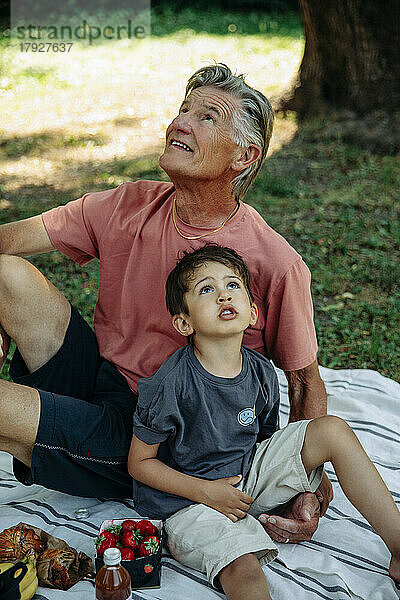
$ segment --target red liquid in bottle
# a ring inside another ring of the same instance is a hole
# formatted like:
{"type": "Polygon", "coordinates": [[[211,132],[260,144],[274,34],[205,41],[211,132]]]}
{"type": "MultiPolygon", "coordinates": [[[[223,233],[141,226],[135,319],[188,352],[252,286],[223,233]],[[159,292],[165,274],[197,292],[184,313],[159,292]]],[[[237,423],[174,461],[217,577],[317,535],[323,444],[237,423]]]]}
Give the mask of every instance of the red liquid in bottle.
{"type": "Polygon", "coordinates": [[[119,548],[109,548],[104,553],[103,559],[105,563],[96,576],[95,587],[95,596],[96,600],[128,600],[132,598],[131,585],[131,578],[127,570],[120,564],[121,558],[121,554],[119,548]]]}

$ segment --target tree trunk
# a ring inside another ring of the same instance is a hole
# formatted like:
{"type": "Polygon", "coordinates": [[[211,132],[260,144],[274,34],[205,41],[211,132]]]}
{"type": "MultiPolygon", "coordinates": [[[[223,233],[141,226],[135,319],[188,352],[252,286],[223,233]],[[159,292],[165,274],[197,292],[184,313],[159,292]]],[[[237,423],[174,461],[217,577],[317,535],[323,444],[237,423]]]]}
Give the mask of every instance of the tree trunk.
{"type": "Polygon", "coordinates": [[[382,3],[374,0],[299,0],[301,18],[305,35],[305,49],[294,92],[289,97],[282,98],[277,108],[283,110],[296,110],[300,121],[333,112],[345,115],[344,132],[351,141],[365,141],[372,149],[394,152],[400,150],[400,0],[386,0],[382,3]]]}
{"type": "Polygon", "coordinates": [[[362,115],[377,109],[391,111],[400,110],[400,0],[386,0],[382,2],[371,0],[299,0],[301,17],[306,39],[305,50],[299,73],[300,84],[295,93],[295,101],[300,117],[315,113],[315,109],[328,104],[337,109],[348,109],[362,115]]]}

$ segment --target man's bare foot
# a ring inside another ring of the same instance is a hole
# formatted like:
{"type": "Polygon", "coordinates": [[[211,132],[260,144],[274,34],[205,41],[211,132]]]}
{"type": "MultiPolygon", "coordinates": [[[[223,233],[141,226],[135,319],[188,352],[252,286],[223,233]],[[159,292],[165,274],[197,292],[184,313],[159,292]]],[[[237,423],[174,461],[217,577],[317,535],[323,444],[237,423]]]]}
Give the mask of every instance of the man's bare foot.
{"type": "Polygon", "coordinates": [[[399,556],[395,556],[393,555],[391,559],[390,565],[389,568],[389,576],[397,582],[400,582],[400,558],[399,556]]]}

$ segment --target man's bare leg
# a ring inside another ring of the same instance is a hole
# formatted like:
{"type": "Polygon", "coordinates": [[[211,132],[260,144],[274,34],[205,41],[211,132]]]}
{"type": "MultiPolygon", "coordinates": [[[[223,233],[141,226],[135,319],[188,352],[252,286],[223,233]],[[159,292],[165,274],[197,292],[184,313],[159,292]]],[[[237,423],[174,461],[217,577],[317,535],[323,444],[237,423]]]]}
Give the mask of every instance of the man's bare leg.
{"type": "Polygon", "coordinates": [[[232,562],[220,571],[219,578],[225,594],[228,600],[271,600],[268,587],[267,581],[258,560],[254,554],[245,554],[232,562]]]}
{"type": "Polygon", "coordinates": [[[66,299],[51,282],[46,279],[41,272],[23,258],[6,255],[0,255],[0,325],[7,335],[14,340],[30,372],[36,370],[48,361],[58,350],[62,345],[69,322],[70,316],[70,305],[66,299]]]}
{"type": "Polygon", "coordinates": [[[8,452],[27,466],[31,466],[32,453],[37,434],[40,416],[40,398],[39,393],[36,389],[6,381],[0,380],[0,450],[8,452]]]}
{"type": "MultiPolygon", "coordinates": [[[[0,345],[3,350],[2,362],[4,362],[9,344],[9,338],[14,340],[30,372],[37,370],[56,354],[63,342],[70,318],[70,305],[64,296],[29,262],[19,257],[0,255],[0,331],[6,334],[0,345]]],[[[10,453],[30,467],[33,446],[36,438],[40,415],[40,399],[38,391],[26,386],[0,380],[0,449],[10,453]]]]}

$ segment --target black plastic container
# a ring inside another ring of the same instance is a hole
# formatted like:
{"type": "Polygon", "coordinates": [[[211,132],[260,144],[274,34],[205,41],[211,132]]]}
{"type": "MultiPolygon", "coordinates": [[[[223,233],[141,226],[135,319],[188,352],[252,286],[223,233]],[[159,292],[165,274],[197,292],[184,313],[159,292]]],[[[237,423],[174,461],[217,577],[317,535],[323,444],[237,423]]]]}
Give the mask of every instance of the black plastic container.
{"type": "MultiPolygon", "coordinates": [[[[161,587],[161,559],[163,540],[163,529],[161,520],[146,519],[158,528],[160,535],[160,543],[157,552],[148,556],[143,557],[127,561],[122,559],[121,563],[127,570],[131,576],[132,589],[157,588],[161,587]]],[[[127,519],[138,522],[145,518],[135,518],[127,517],[124,519],[110,519],[102,522],[99,533],[100,534],[114,525],[121,525],[127,519]]],[[[100,570],[104,563],[102,557],[98,557],[96,550],[95,557],[95,562],[96,574],[100,570]]]]}

